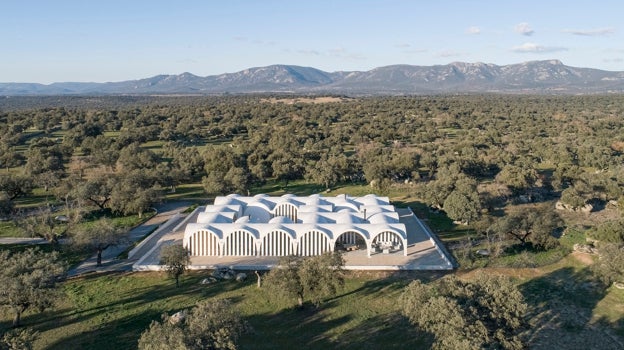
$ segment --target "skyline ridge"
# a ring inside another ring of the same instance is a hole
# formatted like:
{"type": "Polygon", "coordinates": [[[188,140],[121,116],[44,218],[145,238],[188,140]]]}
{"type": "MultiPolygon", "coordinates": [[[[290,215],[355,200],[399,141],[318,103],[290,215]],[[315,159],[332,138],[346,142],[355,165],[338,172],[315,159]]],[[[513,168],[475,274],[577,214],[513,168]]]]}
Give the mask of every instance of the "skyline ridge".
{"type": "Polygon", "coordinates": [[[193,94],[248,93],[270,93],[275,92],[298,93],[330,93],[364,95],[368,94],[375,95],[443,93],[497,92],[576,93],[595,93],[624,92],[624,71],[608,71],[599,69],[567,66],[557,59],[529,61],[506,65],[478,62],[456,62],[428,66],[404,64],[396,64],[378,67],[365,71],[337,71],[329,72],[307,66],[279,64],[247,68],[236,72],[202,76],[189,72],[177,74],[161,74],[141,79],[101,83],[89,82],[55,82],[50,84],[28,83],[0,83],[0,95],[77,95],[100,94],[193,94]]]}

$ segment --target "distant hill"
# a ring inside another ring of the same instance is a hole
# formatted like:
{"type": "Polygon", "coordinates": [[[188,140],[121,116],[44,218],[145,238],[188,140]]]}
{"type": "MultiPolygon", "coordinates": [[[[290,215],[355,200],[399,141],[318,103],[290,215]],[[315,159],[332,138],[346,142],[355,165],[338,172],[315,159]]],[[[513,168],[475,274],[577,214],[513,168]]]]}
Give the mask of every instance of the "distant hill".
{"type": "Polygon", "coordinates": [[[570,94],[623,93],[624,89],[624,73],[566,66],[558,60],[547,60],[500,66],[492,64],[455,62],[450,64],[430,66],[394,65],[376,68],[368,71],[342,71],[329,73],[314,68],[289,65],[275,65],[251,68],[238,72],[202,77],[187,73],[176,75],[160,75],[145,79],[104,83],[79,83],[75,82],[55,83],[47,85],[32,83],[0,83],[0,95],[12,96],[19,95],[87,95],[114,94],[212,94],[235,93],[269,93],[273,92],[306,94],[325,93],[360,95],[440,94],[447,93],[525,93],[570,94]]]}

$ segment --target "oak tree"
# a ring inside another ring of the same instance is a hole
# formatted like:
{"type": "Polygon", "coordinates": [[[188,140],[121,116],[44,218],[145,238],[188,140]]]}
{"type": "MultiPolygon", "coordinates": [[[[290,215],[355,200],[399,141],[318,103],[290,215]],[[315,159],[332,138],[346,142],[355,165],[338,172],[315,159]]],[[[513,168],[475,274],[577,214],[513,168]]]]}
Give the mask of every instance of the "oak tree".
{"type": "Polygon", "coordinates": [[[11,253],[6,250],[0,251],[0,294],[0,305],[9,308],[13,313],[13,327],[21,326],[21,317],[26,310],[33,309],[42,311],[51,306],[58,296],[56,285],[60,278],[64,276],[66,269],[65,263],[59,260],[58,252],[46,253],[36,248],[29,248],[22,252],[11,253]]]}

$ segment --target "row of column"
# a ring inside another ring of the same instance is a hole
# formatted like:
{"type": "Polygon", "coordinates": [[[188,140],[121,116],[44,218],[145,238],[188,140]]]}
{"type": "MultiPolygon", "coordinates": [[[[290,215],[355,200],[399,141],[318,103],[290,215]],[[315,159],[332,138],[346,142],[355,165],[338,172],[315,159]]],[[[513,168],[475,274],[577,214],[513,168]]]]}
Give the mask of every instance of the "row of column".
{"type": "MultiPolygon", "coordinates": [[[[199,231],[190,236],[186,246],[192,256],[285,256],[295,254],[305,256],[319,255],[334,250],[333,243],[324,233],[316,231],[309,232],[300,237],[293,247],[293,239],[285,232],[277,230],[269,233],[258,242],[247,232],[242,230],[233,232],[220,242],[214,234],[209,231],[199,231]]],[[[385,242],[402,243],[401,238],[392,232],[382,232],[374,239],[372,243],[385,242]]],[[[355,244],[359,234],[355,232],[345,232],[339,236],[336,242],[347,244],[355,244]]]]}
{"type": "Polygon", "coordinates": [[[297,218],[298,208],[295,206],[291,204],[282,204],[278,206],[274,209],[273,217],[274,216],[284,216],[290,218],[293,222],[297,223],[297,218]]]}

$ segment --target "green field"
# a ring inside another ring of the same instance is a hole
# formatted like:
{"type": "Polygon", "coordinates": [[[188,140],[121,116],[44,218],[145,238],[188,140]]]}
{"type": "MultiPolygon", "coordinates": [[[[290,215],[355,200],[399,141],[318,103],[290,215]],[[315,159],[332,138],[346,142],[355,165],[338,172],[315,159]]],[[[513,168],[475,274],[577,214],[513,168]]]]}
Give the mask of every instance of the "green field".
{"type": "MultiPolygon", "coordinates": [[[[336,347],[358,349],[365,347],[378,348],[386,344],[417,347],[425,341],[415,332],[411,332],[408,323],[396,313],[398,309],[397,298],[407,280],[395,278],[381,279],[369,277],[357,277],[349,278],[344,288],[336,298],[329,300],[318,309],[310,306],[303,310],[293,309],[290,305],[272,300],[263,289],[257,289],[254,279],[241,283],[229,281],[206,286],[197,284],[205,274],[197,273],[184,277],[180,288],[176,289],[173,282],[160,273],[134,273],[126,274],[92,275],[64,282],[63,287],[66,296],[54,309],[39,315],[28,315],[23,319],[25,325],[35,328],[41,333],[36,345],[37,349],[134,349],[140,334],[153,319],[158,319],[163,312],[171,312],[190,307],[199,300],[207,298],[226,298],[232,301],[254,329],[242,338],[242,348],[268,349],[317,348],[336,347]],[[409,337],[403,336],[404,332],[410,332],[409,337]]],[[[4,329],[10,324],[6,314],[1,324],[4,329]]]]}
{"type": "MultiPolygon", "coordinates": [[[[254,277],[243,283],[224,281],[209,285],[200,285],[199,281],[209,272],[195,272],[182,278],[181,287],[176,289],[172,280],[161,273],[124,273],[89,275],[64,282],[62,288],[66,296],[52,309],[41,314],[27,313],[23,320],[25,325],[41,332],[36,344],[36,349],[133,349],[142,331],[165,311],[170,313],[193,306],[195,302],[208,298],[226,298],[232,301],[253,329],[241,338],[241,349],[291,349],[295,348],[318,349],[338,348],[353,349],[406,348],[422,348],[428,346],[427,337],[413,328],[400,314],[399,297],[404,286],[415,278],[430,280],[440,277],[440,273],[429,273],[390,275],[378,273],[353,273],[347,278],[345,286],[336,297],[325,301],[318,309],[310,305],[301,310],[292,308],[290,301],[280,302],[273,299],[264,290],[256,287],[254,277]]],[[[531,325],[527,332],[535,348],[551,348],[564,339],[568,348],[582,348],[609,349],[624,338],[624,291],[612,288],[605,290],[591,284],[587,266],[571,255],[556,263],[537,269],[491,269],[488,273],[500,273],[509,275],[516,279],[530,307],[531,325]]],[[[10,314],[3,313],[0,325],[5,330],[10,324],[10,314]]],[[[461,271],[462,278],[471,278],[474,271],[461,271]]]]}

